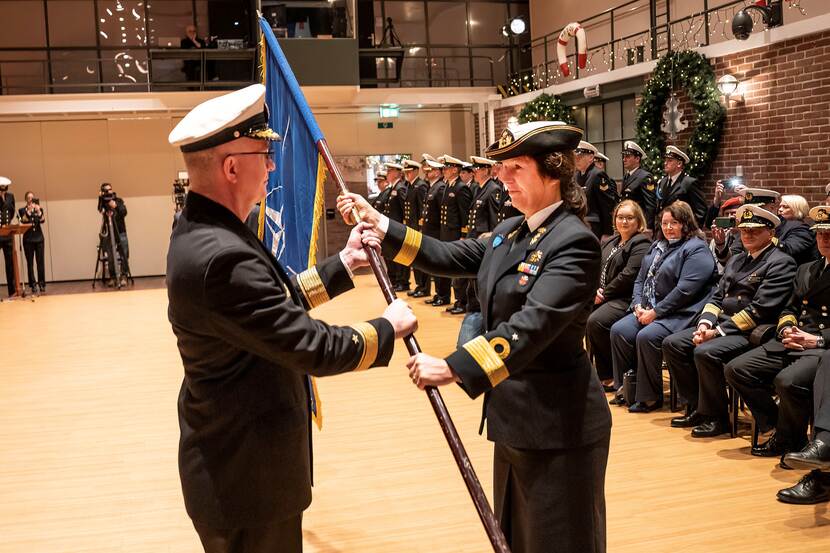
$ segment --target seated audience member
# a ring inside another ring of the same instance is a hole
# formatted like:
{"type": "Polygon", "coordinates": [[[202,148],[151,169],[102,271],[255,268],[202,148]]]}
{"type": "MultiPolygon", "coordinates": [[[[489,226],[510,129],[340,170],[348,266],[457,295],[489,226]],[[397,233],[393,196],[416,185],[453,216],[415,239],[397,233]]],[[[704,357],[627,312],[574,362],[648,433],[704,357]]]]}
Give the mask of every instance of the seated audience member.
{"type": "Polygon", "coordinates": [[[805,220],[810,209],[806,199],[798,195],[783,195],[779,203],[778,214],[782,221],[776,231],[776,237],[773,242],[784,251],[792,256],[798,265],[809,263],[820,258],[816,249],[816,236],[810,230],[810,226],[805,220]]]}
{"type": "MultiPolygon", "coordinates": [[[[797,218],[795,209],[791,208],[790,203],[786,202],[785,213],[792,219],[782,218],[775,230],[773,244],[778,248],[793,257],[798,265],[812,261],[816,258],[815,237],[809,229],[809,225],[802,220],[806,213],[797,218]]],[[[757,205],[770,212],[779,213],[779,202],[780,194],[774,191],[762,189],[747,188],[742,191],[745,205],[757,205]]],[[[717,249],[716,254],[719,262],[725,264],[731,256],[743,250],[742,242],[736,240],[731,244],[717,249]]],[[[800,206],[799,211],[803,212],[807,210],[806,199],[803,204],[797,200],[789,200],[800,206]]],[[[787,198],[794,198],[794,196],[787,196],[787,198]]]]}
{"type": "MultiPolygon", "coordinates": [[[[735,214],[744,201],[739,197],[733,197],[721,204],[719,215],[720,217],[732,219],[733,227],[729,228],[718,227],[716,221],[712,220],[711,229],[713,238],[710,243],[710,250],[717,259],[717,252],[720,247],[730,248],[733,243],[740,242],[740,233],[735,226],[735,214]]],[[[717,266],[718,274],[722,276],[725,263],[717,262],[717,266]]]]}
{"type": "Polygon", "coordinates": [[[780,223],[777,216],[755,205],[743,205],[737,213],[738,226],[745,251],[730,257],[712,299],[705,306],[696,326],[671,335],[663,341],[663,352],[679,393],[687,401],[687,415],[672,419],[671,424],[675,427],[693,427],[691,437],[712,437],[728,432],[728,403],[724,373],[725,364],[748,349],[750,332],[758,325],[775,322],[793,290],[793,278],[797,267],[791,257],[773,246],[774,229],[780,223]]]}
{"type": "Polygon", "coordinates": [[[589,353],[593,358],[596,370],[607,391],[614,391],[610,386],[613,377],[610,337],[610,329],[613,324],[625,315],[629,308],[635,279],[640,271],[641,262],[650,246],[650,239],[643,233],[646,229],[646,220],[643,212],[638,204],[632,200],[623,200],[613,211],[614,233],[602,243],[602,262],[599,287],[596,293],[593,312],[588,319],[586,327],[586,335],[589,353]]]}
{"type": "MultiPolygon", "coordinates": [[[[710,227],[713,223],[715,217],[722,216],[723,207],[724,202],[723,197],[726,191],[727,181],[721,180],[716,181],[712,202],[707,210],[704,223],[704,227],[710,227]]],[[[747,188],[741,184],[733,184],[729,186],[732,195],[727,201],[731,200],[737,196],[741,204],[743,204],[743,191],[747,188]]]]}
{"type": "Polygon", "coordinates": [[[775,457],[791,451],[797,451],[805,445],[810,411],[810,391],[821,356],[826,351],[825,339],[830,340],[830,321],[827,317],[830,304],[830,272],[825,272],[830,254],[830,206],[818,206],[809,212],[816,224],[812,227],[816,232],[818,247],[824,258],[799,267],[794,280],[794,289],[787,306],[778,319],[777,338],[734,359],[726,365],[725,375],[727,382],[740,394],[751,411],[762,433],[775,427],[775,433],[763,444],[752,448],[751,453],[756,456],[775,457]],[[776,393],[778,397],[778,403],[773,399],[776,393]]]}
{"type": "Polygon", "coordinates": [[[776,496],[781,502],[795,504],[815,504],[830,500],[830,353],[825,353],[821,358],[813,385],[814,438],[800,452],[788,453],[783,457],[783,464],[790,468],[811,471],[794,486],[780,490],[776,496]]]}
{"type": "MultiPolygon", "coordinates": [[[[663,389],[661,370],[662,361],[661,344],[665,337],[690,325],[708,298],[715,273],[715,262],[699,230],[692,210],[686,202],[676,201],[663,210],[656,240],[643,260],[634,285],[631,312],[613,325],[610,332],[615,386],[621,388],[623,375],[629,370],[637,370],[636,402],[629,409],[634,412],[646,412],[662,406],[663,389]]],[[[610,403],[620,405],[626,403],[619,392],[610,403]]]]}

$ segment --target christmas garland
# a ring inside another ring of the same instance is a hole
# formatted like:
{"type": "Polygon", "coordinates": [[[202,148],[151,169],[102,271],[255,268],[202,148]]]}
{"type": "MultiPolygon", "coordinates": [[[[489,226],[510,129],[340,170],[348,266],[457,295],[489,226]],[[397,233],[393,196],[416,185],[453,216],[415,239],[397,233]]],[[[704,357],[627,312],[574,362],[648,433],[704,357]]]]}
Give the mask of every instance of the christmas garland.
{"type": "Polygon", "coordinates": [[[572,112],[572,108],[564,103],[560,96],[544,93],[525,105],[517,116],[520,123],[524,123],[536,121],[560,121],[571,124],[576,124],[572,112]]]}
{"type": "Polygon", "coordinates": [[[649,158],[643,162],[647,169],[655,173],[662,173],[662,161],[667,142],[661,129],[665,104],[672,91],[672,85],[685,89],[695,111],[695,130],[685,150],[691,159],[685,171],[695,178],[701,178],[708,172],[718,152],[726,111],[719,101],[720,95],[716,82],[714,71],[705,56],[693,51],[670,52],[661,58],[643,90],[641,103],[636,115],[637,141],[649,158]]]}

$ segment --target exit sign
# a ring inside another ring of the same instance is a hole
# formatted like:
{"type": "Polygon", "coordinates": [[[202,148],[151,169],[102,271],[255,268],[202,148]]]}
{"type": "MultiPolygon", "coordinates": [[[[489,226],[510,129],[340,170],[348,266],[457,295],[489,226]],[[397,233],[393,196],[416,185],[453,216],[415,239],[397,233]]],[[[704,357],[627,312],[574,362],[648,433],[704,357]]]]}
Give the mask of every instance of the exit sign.
{"type": "Polygon", "coordinates": [[[393,122],[389,121],[391,122],[378,122],[377,124],[377,128],[380,129],[392,129],[393,127],[393,122]]]}

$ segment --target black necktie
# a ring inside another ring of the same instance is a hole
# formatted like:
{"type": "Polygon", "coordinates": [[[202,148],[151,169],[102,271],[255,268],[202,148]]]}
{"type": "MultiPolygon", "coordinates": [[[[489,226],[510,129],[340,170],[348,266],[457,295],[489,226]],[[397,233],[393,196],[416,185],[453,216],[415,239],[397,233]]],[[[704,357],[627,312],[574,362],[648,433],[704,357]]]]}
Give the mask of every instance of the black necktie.
{"type": "Polygon", "coordinates": [[[526,220],[523,221],[516,234],[510,246],[510,252],[513,249],[514,245],[519,243],[523,240],[529,235],[530,231],[529,226],[526,220]]]}

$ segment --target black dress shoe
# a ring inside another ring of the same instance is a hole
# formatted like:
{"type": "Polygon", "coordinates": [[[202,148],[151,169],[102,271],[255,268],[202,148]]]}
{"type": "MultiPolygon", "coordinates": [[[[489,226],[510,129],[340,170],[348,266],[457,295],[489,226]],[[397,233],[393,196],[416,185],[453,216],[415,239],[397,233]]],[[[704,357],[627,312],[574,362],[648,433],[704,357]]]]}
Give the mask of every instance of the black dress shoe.
{"type": "Polygon", "coordinates": [[[437,297],[439,296],[433,296],[433,297],[429,299],[424,301],[425,304],[431,305],[440,298],[437,297]]]}
{"type": "Polygon", "coordinates": [[[612,393],[617,391],[617,388],[612,384],[602,384],[604,393],[612,393]]]}
{"type": "Polygon", "coordinates": [[[778,457],[792,450],[792,448],[789,443],[782,440],[774,433],[765,443],[751,448],[751,455],[762,457],[778,457]]]}
{"type": "Polygon", "coordinates": [[[802,478],[798,483],[791,487],[780,490],[777,494],[777,499],[782,502],[790,504],[809,505],[829,501],[830,498],[830,475],[825,475],[817,470],[813,470],[802,478]]]}
{"type": "Polygon", "coordinates": [[[409,290],[409,287],[401,284],[399,284],[394,286],[394,291],[397,292],[404,292],[409,290]]]}
{"type": "Polygon", "coordinates": [[[729,432],[729,423],[725,420],[711,420],[694,427],[691,432],[691,436],[695,438],[702,438],[715,437],[729,432]]]}
{"type": "Polygon", "coordinates": [[[800,452],[788,453],[784,456],[784,462],[790,467],[802,469],[813,469],[830,470],[830,444],[826,443],[819,439],[815,439],[806,445],[800,452]]]}
{"type": "Polygon", "coordinates": [[[466,313],[466,309],[464,307],[460,306],[456,306],[449,310],[449,313],[455,315],[464,314],[466,313]]]}
{"type": "Polygon", "coordinates": [[[430,303],[435,307],[443,306],[448,304],[449,302],[446,301],[440,298],[439,298],[435,300],[430,303]]]}
{"type": "Polygon", "coordinates": [[[704,417],[695,411],[693,410],[691,413],[684,416],[672,418],[670,424],[672,427],[679,428],[683,428],[696,427],[705,421],[704,417]]]}
{"type": "Polygon", "coordinates": [[[413,298],[417,298],[426,297],[430,295],[427,292],[423,291],[415,291],[412,295],[413,298]]]}
{"type": "Polygon", "coordinates": [[[624,406],[627,404],[623,393],[619,392],[620,393],[617,393],[613,399],[609,401],[610,406],[611,405],[624,406]]]}
{"type": "Polygon", "coordinates": [[[662,400],[658,400],[650,403],[638,401],[631,405],[628,409],[629,412],[634,413],[646,413],[654,411],[661,408],[663,404],[662,400]]]}
{"type": "Polygon", "coordinates": [[[419,291],[416,289],[412,290],[408,290],[406,293],[407,296],[412,297],[419,291]]]}

